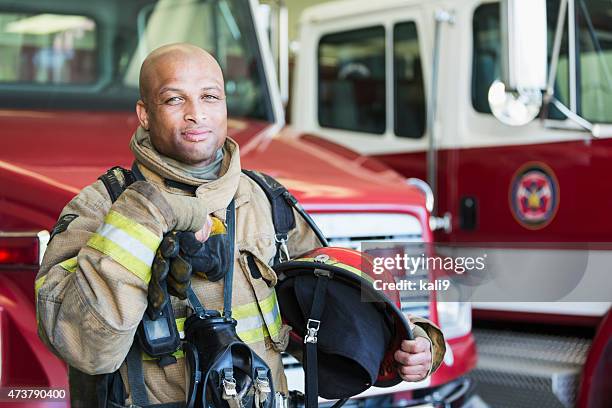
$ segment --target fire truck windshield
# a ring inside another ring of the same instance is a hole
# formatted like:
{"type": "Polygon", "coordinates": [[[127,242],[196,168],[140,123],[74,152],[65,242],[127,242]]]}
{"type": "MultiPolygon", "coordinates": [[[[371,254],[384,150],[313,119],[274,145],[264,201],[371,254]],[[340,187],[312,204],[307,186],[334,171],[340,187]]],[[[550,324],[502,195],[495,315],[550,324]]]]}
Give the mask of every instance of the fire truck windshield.
{"type": "Polygon", "coordinates": [[[85,2],[62,0],[52,2],[0,0],[0,52],[2,59],[0,70],[0,91],[4,96],[0,102],[0,107],[132,110],[138,97],[138,73],[143,59],[152,49],[168,43],[187,42],[197,45],[211,52],[218,60],[224,72],[228,109],[230,116],[267,120],[272,120],[272,110],[248,0],[89,0],[85,2]]]}

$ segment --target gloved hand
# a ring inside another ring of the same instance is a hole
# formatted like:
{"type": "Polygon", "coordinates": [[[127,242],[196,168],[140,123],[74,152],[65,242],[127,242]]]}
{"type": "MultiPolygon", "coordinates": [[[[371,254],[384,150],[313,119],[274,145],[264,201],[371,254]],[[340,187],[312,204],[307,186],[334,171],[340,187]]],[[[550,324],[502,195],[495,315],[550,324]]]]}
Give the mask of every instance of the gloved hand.
{"type": "Polygon", "coordinates": [[[203,243],[198,240],[193,232],[183,231],[172,231],[165,236],[157,251],[152,267],[152,274],[148,290],[148,312],[151,318],[155,319],[159,312],[166,304],[169,299],[169,294],[182,299],[187,298],[187,292],[191,284],[191,277],[193,272],[212,281],[221,280],[228,269],[229,262],[234,260],[229,251],[229,239],[226,228],[220,220],[213,218],[213,224],[207,240],[203,243]]]}
{"type": "Polygon", "coordinates": [[[229,268],[229,262],[233,262],[232,254],[230,254],[230,239],[225,226],[218,218],[213,217],[211,231],[209,236],[202,247],[191,257],[191,263],[194,273],[213,282],[222,279],[225,275],[229,268]]]}

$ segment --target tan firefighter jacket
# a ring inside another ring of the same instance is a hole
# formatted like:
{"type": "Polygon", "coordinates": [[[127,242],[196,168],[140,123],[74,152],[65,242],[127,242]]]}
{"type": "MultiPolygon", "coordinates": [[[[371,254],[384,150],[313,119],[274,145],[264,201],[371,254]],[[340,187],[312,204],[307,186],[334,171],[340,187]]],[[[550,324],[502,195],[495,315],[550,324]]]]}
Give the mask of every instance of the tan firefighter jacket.
{"type": "MultiPolygon", "coordinates": [[[[195,231],[201,229],[208,213],[225,220],[225,210],[233,197],[236,204],[236,247],[232,305],[234,318],[238,321],[237,335],[271,366],[276,391],[287,392],[280,352],[286,347],[290,328],[282,323],[274,289],[277,278],[270,265],[276,251],[270,204],[261,188],[241,172],[238,144],[228,138],[224,144],[225,153],[218,179],[203,183],[166,165],[150,146],[147,132],[139,128],[132,139],[131,146],[140,169],[148,182],[140,181],[133,183],[113,204],[102,181],[97,181],[84,189],[61,211],[60,220],[70,220],[67,229],[51,238],[35,284],[39,335],[49,348],[72,367],[91,375],[120,371],[124,384],[129,387],[125,360],[147,305],[147,290],[153,256],[164,234],[174,229],[195,231]],[[164,178],[199,187],[194,198],[181,190],[166,186],[164,178]],[[256,279],[251,275],[247,262],[247,255],[253,255],[264,279],[256,279]]],[[[160,368],[155,360],[143,354],[143,372],[148,399],[151,404],[185,401],[184,360],[180,351],[176,353],[177,363],[160,368]]],[[[195,292],[206,308],[223,310],[223,280],[214,283],[195,275],[191,281],[195,292]]],[[[289,235],[289,250],[292,257],[321,245],[300,216],[296,214],[296,227],[289,235]]],[[[440,363],[444,353],[444,342],[440,333],[429,321],[418,322],[417,334],[433,339],[434,370],[440,363]]],[[[173,297],[172,304],[180,331],[187,315],[187,303],[173,297]]],[[[71,385],[78,380],[71,377],[71,385]]]]}

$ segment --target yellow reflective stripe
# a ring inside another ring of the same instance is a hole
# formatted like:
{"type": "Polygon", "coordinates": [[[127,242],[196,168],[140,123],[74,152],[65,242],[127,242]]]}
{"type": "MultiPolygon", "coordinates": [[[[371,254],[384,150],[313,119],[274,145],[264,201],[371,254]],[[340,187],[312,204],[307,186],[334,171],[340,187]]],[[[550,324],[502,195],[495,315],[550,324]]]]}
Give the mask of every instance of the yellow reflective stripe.
{"type": "Polygon", "coordinates": [[[277,304],[277,300],[275,291],[271,291],[273,292],[259,304],[263,314],[265,314],[271,312],[277,304]]]}
{"type": "Polygon", "coordinates": [[[59,264],[62,268],[71,273],[75,272],[77,267],[77,258],[75,255],[75,257],[68,259],[64,261],[59,264]]]}
{"type": "Polygon", "coordinates": [[[260,327],[254,329],[245,331],[243,332],[237,333],[238,337],[246,344],[251,344],[259,342],[264,340],[267,334],[267,330],[265,330],[265,327],[260,327]]]}
{"type": "Polygon", "coordinates": [[[267,337],[276,337],[280,332],[282,325],[282,320],[275,293],[273,290],[271,294],[259,303],[255,302],[239,306],[232,311],[233,316],[238,322],[237,333],[241,340],[248,344],[262,341],[267,337]],[[247,330],[240,330],[241,326],[247,325],[247,330]],[[258,327],[253,327],[255,322],[258,327]],[[234,311],[238,311],[237,315],[234,311]],[[250,325],[247,321],[251,321],[250,325]]]}
{"type": "Polygon", "coordinates": [[[237,320],[255,316],[259,314],[259,309],[256,302],[253,302],[248,304],[238,306],[232,308],[232,317],[237,320]]]}
{"type": "Polygon", "coordinates": [[[279,334],[282,327],[282,320],[281,315],[279,312],[276,316],[275,320],[272,324],[267,326],[268,332],[269,330],[269,335],[273,338],[279,334]]]}
{"type": "Polygon", "coordinates": [[[176,320],[175,318],[177,329],[179,333],[184,331],[184,326],[186,319],[187,318],[177,318],[176,320]]]}
{"type": "Polygon", "coordinates": [[[114,242],[96,233],[90,238],[87,244],[88,246],[97,250],[107,255],[137,276],[146,283],[150,282],[151,274],[151,270],[150,265],[148,265],[114,242]]]}
{"type": "Polygon", "coordinates": [[[126,233],[140,242],[151,250],[155,252],[161,242],[161,238],[142,225],[133,221],[121,214],[113,210],[111,210],[105,218],[104,222],[122,230],[126,233]]]}
{"type": "MultiPolygon", "coordinates": [[[[338,267],[347,270],[352,273],[372,283],[375,281],[371,276],[352,266],[336,261],[330,258],[325,264],[338,267]]],[[[321,263],[312,258],[303,258],[295,259],[295,261],[314,262],[321,263]]]]}
{"type": "Polygon", "coordinates": [[[274,307],[277,302],[276,295],[273,290],[272,293],[258,304],[259,303],[255,302],[233,307],[232,312],[232,316],[237,320],[244,318],[255,316],[268,313],[272,311],[274,307]]]}
{"type": "Polygon", "coordinates": [[[35,281],[35,299],[39,298],[38,297],[38,293],[40,289],[44,283],[47,275],[43,275],[35,281]]]}
{"type": "Polygon", "coordinates": [[[244,342],[248,344],[256,343],[263,341],[267,337],[271,337],[273,338],[279,334],[282,326],[282,320],[280,314],[278,314],[274,324],[270,327],[263,326],[249,330],[242,331],[237,333],[238,337],[244,342]]]}
{"type": "MultiPolygon", "coordinates": [[[[275,313],[275,318],[273,322],[267,324],[264,315],[273,313],[278,306],[275,292],[273,292],[260,303],[254,302],[238,306],[232,309],[232,317],[239,321],[238,326],[240,328],[240,320],[257,318],[259,326],[240,331],[237,327],[237,334],[240,339],[247,344],[251,344],[264,341],[265,337],[271,337],[273,338],[279,334],[282,327],[282,320],[280,312],[275,313]]],[[[177,331],[183,332],[186,318],[176,318],[177,331]]],[[[180,350],[172,354],[178,358],[184,357],[183,352],[180,350]]],[[[154,358],[143,353],[143,360],[153,360],[154,358]]]]}

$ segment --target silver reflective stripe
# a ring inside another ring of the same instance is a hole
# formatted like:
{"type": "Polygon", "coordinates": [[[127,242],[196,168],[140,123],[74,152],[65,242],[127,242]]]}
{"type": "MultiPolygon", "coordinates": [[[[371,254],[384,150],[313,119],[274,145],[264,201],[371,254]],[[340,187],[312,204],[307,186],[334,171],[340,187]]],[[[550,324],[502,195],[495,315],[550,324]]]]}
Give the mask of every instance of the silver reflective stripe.
{"type": "Polygon", "coordinates": [[[271,312],[265,314],[262,320],[262,316],[258,314],[254,316],[246,317],[242,317],[238,320],[237,329],[238,333],[259,328],[266,326],[272,327],[275,323],[279,315],[279,309],[275,306],[271,312]]]}
{"type": "Polygon", "coordinates": [[[96,233],[102,236],[118,245],[127,251],[147,265],[151,265],[154,259],[155,253],[141,242],[115,226],[108,224],[103,224],[96,233]]]}
{"type": "Polygon", "coordinates": [[[269,312],[263,315],[265,321],[267,325],[270,330],[275,325],[278,318],[279,318],[280,312],[278,305],[279,304],[275,302],[273,309],[269,312]]]}

